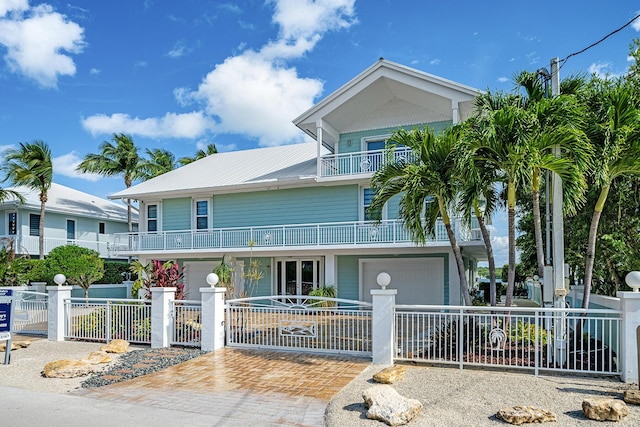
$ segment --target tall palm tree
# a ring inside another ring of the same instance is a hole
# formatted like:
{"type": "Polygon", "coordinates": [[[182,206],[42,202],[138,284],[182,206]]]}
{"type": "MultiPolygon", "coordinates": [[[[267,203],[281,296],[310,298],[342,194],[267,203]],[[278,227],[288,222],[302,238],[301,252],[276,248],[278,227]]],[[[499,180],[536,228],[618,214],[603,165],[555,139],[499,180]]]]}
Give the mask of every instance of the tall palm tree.
{"type": "Polygon", "coordinates": [[[10,180],[14,185],[19,185],[24,186],[39,192],[40,207],[39,230],[39,258],[44,260],[44,230],[45,206],[48,199],[48,192],[52,183],[53,170],[50,149],[44,141],[36,140],[30,143],[20,143],[19,147],[14,149],[10,149],[5,152],[5,163],[3,168],[6,175],[6,179],[10,180]]]}
{"type": "MultiPolygon", "coordinates": [[[[563,206],[568,213],[575,213],[577,207],[585,202],[586,181],[584,176],[590,165],[592,154],[592,149],[583,130],[584,124],[584,110],[574,97],[568,94],[549,98],[537,74],[524,71],[515,78],[516,84],[525,89],[526,95],[522,103],[523,107],[531,112],[534,125],[531,130],[529,161],[532,172],[531,186],[532,194],[532,205],[538,274],[542,278],[544,270],[544,253],[540,207],[540,192],[542,171],[556,172],[563,180],[563,206]],[[562,160],[556,156],[557,151],[561,153],[562,160]]],[[[578,91],[580,87],[581,79],[571,79],[572,85],[564,84],[566,90],[578,91]]]]}
{"type": "Polygon", "coordinates": [[[586,254],[583,308],[588,308],[591,290],[599,221],[605,207],[609,190],[614,181],[624,176],[640,175],[640,102],[632,86],[623,79],[615,81],[595,81],[588,100],[590,107],[590,122],[589,136],[595,148],[594,164],[594,178],[595,184],[600,190],[598,199],[595,205],[590,226],[586,254]]]}
{"type": "Polygon", "coordinates": [[[217,154],[218,152],[217,148],[214,143],[207,144],[206,150],[199,149],[194,156],[186,156],[179,159],[178,161],[181,165],[185,165],[201,159],[213,154],[217,154]]]}
{"type": "MultiPolygon", "coordinates": [[[[113,135],[112,142],[104,141],[99,147],[101,153],[93,154],[87,154],[82,162],[78,165],[77,170],[83,173],[96,173],[105,176],[123,176],[126,188],[130,188],[134,180],[138,178],[137,174],[140,158],[138,154],[138,150],[130,136],[121,133],[113,135]]],[[[130,232],[133,230],[132,223],[131,200],[127,199],[128,228],[130,232]]]]}
{"type": "Polygon", "coordinates": [[[0,188],[0,203],[4,202],[10,199],[16,200],[17,201],[23,204],[25,200],[23,196],[18,192],[12,189],[6,189],[0,188]]]}
{"type": "Polygon", "coordinates": [[[526,188],[531,178],[531,169],[529,165],[529,140],[533,126],[531,114],[522,107],[521,98],[510,94],[485,92],[476,98],[477,115],[468,121],[468,129],[462,142],[463,151],[476,166],[478,170],[495,177],[498,183],[506,182],[506,203],[508,215],[508,239],[509,243],[508,256],[509,262],[507,278],[508,283],[505,306],[511,305],[515,283],[515,271],[516,261],[515,238],[516,193],[519,189],[526,188]]]}
{"type": "Polygon", "coordinates": [[[148,159],[144,158],[140,161],[137,177],[143,181],[150,179],[176,169],[178,165],[173,154],[167,150],[163,149],[146,149],[146,152],[149,157],[148,159]]]}
{"type": "Polygon", "coordinates": [[[377,190],[370,207],[370,212],[374,218],[380,219],[382,208],[394,195],[401,195],[399,206],[399,215],[415,242],[421,244],[425,243],[427,236],[433,235],[439,217],[446,229],[458,270],[461,293],[466,305],[472,305],[461,251],[456,239],[449,213],[454,204],[457,192],[455,152],[455,145],[459,137],[460,127],[453,127],[436,136],[431,129],[398,130],[390,137],[386,163],[372,176],[371,185],[377,190]],[[394,158],[393,152],[400,144],[409,148],[416,154],[415,159],[394,158]]]}

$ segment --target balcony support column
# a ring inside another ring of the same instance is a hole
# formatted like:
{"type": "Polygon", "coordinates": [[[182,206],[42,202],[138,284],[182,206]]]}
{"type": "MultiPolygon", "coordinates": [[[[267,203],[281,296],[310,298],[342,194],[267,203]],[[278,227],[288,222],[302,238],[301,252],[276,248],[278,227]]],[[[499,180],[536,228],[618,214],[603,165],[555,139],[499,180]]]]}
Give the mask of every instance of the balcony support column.
{"type": "Polygon", "coordinates": [[[317,177],[322,177],[322,157],[321,159],[322,149],[323,133],[322,124],[322,120],[318,120],[316,123],[317,147],[317,177]]]}

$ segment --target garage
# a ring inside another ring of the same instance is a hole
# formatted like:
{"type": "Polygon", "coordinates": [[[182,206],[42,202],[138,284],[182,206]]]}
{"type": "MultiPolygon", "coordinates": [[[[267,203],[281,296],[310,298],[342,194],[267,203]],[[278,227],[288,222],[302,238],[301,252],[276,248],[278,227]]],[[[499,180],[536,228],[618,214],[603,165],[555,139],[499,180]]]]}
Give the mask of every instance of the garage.
{"type": "Polygon", "coordinates": [[[396,304],[427,305],[444,305],[445,288],[444,261],[443,257],[421,258],[376,258],[360,259],[359,271],[361,296],[364,301],[371,301],[370,290],[375,289],[380,289],[376,280],[378,274],[385,271],[390,275],[392,280],[388,288],[397,289],[396,304]]]}

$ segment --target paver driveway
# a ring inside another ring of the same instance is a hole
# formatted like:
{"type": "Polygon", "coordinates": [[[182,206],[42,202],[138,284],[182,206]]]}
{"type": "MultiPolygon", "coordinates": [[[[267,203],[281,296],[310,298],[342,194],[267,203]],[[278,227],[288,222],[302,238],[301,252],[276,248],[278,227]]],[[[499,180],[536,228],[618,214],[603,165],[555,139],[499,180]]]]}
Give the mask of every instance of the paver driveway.
{"type": "Polygon", "coordinates": [[[226,426],[247,425],[256,426],[322,426],[324,413],[327,404],[337,393],[370,364],[370,360],[358,358],[298,353],[225,348],[154,373],[119,383],[77,392],[85,397],[140,404],[145,406],[212,415],[220,420],[215,425],[226,426]]]}

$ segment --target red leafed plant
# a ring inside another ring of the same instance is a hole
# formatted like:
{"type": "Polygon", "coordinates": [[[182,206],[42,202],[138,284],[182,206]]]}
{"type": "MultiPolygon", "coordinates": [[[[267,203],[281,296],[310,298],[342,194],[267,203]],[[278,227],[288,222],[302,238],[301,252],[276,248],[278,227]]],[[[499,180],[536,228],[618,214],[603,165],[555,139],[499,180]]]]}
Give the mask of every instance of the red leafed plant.
{"type": "MultiPolygon", "coordinates": [[[[184,269],[179,266],[177,262],[170,260],[165,262],[158,260],[153,260],[148,273],[148,280],[145,281],[145,287],[149,288],[152,287],[176,287],[175,300],[184,300],[186,295],[185,295],[183,279],[184,277],[184,269]]],[[[146,295],[150,295],[149,291],[146,295]]]]}

